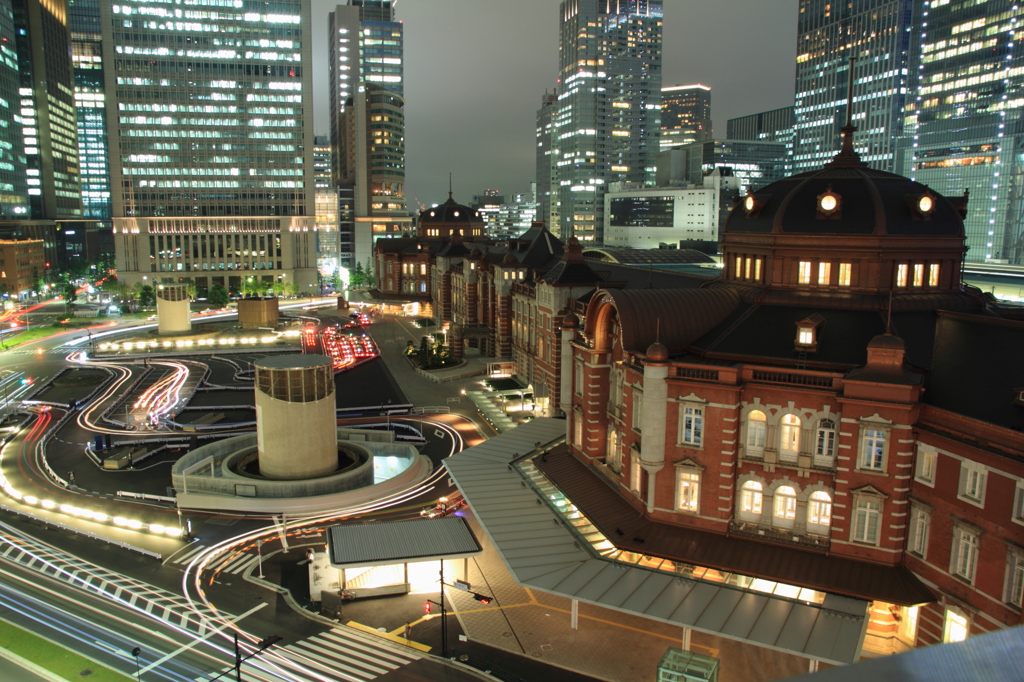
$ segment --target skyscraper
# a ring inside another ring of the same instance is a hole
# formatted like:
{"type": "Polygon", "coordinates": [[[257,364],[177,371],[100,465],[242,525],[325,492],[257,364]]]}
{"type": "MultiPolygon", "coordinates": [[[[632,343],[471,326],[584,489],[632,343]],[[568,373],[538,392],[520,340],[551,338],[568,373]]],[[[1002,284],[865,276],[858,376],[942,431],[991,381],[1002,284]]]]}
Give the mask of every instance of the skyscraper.
{"type": "Polygon", "coordinates": [[[352,264],[368,262],[373,243],[377,238],[400,236],[412,227],[404,194],[405,150],[403,26],[395,17],[395,2],[391,0],[349,0],[348,5],[338,5],[329,16],[329,87],[334,183],[345,194],[352,197],[351,209],[354,213],[354,233],[348,242],[342,234],[342,259],[352,264]],[[350,244],[351,251],[345,252],[345,243],[350,244]]]}
{"type": "Polygon", "coordinates": [[[662,0],[563,0],[560,7],[559,86],[551,141],[552,185],[557,184],[558,194],[552,197],[551,213],[559,216],[558,231],[564,239],[574,235],[583,242],[601,242],[603,226],[603,197],[607,183],[619,181],[651,183],[654,179],[660,116],[662,25],[662,0]]]}
{"type": "Polygon", "coordinates": [[[28,196],[25,168],[26,161],[24,156],[18,91],[19,83],[17,56],[15,48],[15,32],[13,11],[9,0],[0,0],[0,220],[28,218],[30,204],[28,196]]]}
{"type": "Polygon", "coordinates": [[[552,147],[553,115],[556,111],[557,93],[551,93],[545,92],[541,102],[541,106],[537,113],[536,136],[536,198],[538,203],[537,220],[545,221],[550,225],[559,225],[559,218],[557,214],[552,212],[553,205],[557,205],[557,182],[551,182],[556,178],[551,157],[552,147]],[[554,203],[551,197],[555,197],[554,203]]]}
{"type": "Polygon", "coordinates": [[[792,160],[794,136],[794,106],[789,106],[727,120],[726,138],[730,140],[755,140],[771,142],[784,142],[787,146],[787,157],[786,174],[792,174],[792,160]]]}
{"type": "Polygon", "coordinates": [[[107,111],[110,133],[113,214],[119,272],[130,283],[147,279],[195,278],[198,288],[220,283],[236,289],[244,276],[284,282],[308,293],[316,284],[310,19],[310,0],[288,0],[256,8],[241,3],[218,2],[215,12],[188,6],[176,11],[159,0],[140,0],[129,5],[102,3],[103,55],[107,111]]]}
{"type": "Polygon", "coordinates": [[[111,195],[108,153],[100,15],[100,0],[73,0],[68,9],[70,22],[75,101],[77,114],[80,175],[83,217],[104,220],[111,218],[111,195]]]}
{"type": "Polygon", "coordinates": [[[967,187],[970,197],[965,223],[968,251],[966,260],[1024,264],[1024,127],[1024,52],[1019,48],[1018,23],[1024,16],[1024,8],[1014,3],[935,3],[915,3],[909,104],[900,146],[898,171],[947,195],[960,195],[967,187]]]}
{"type": "Polygon", "coordinates": [[[661,88],[661,127],[660,150],[712,139],[711,88],[699,84],[661,88]]]}
{"type": "Polygon", "coordinates": [[[81,218],[82,210],[76,113],[74,95],[74,79],[70,54],[71,39],[66,0],[12,0],[20,85],[19,98],[32,218],[48,220],[81,218]]]}
{"type": "Polygon", "coordinates": [[[799,8],[795,108],[794,170],[798,172],[818,168],[832,157],[841,144],[840,128],[846,121],[848,84],[851,76],[849,59],[854,57],[853,122],[859,128],[855,143],[861,158],[874,168],[893,170],[894,139],[901,133],[903,108],[906,100],[907,68],[912,0],[859,0],[855,2],[836,2],[832,0],[801,0],[799,8]]]}

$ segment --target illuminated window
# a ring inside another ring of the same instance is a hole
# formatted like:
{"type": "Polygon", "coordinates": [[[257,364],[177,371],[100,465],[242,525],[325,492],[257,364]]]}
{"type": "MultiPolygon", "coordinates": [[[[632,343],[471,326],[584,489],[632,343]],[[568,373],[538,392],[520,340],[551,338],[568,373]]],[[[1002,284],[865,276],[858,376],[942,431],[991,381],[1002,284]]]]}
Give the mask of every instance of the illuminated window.
{"type": "Polygon", "coordinates": [[[908,264],[903,263],[897,265],[897,271],[896,286],[901,287],[907,287],[909,268],[908,264]]]}
{"type": "Polygon", "coordinates": [[[760,519],[762,513],[763,493],[763,488],[762,484],[756,481],[747,481],[742,486],[740,491],[739,510],[740,517],[747,520],[756,521],[760,519]]]}
{"type": "Polygon", "coordinates": [[[803,284],[810,284],[811,280],[812,263],[808,261],[800,261],[798,269],[798,283],[803,284]]]}
{"type": "Polygon", "coordinates": [[[913,286],[920,287],[924,285],[924,264],[917,263],[913,267],[913,286]]]}
{"type": "Polygon", "coordinates": [[[779,451],[780,459],[787,461],[795,461],[799,453],[801,420],[795,415],[791,414],[787,414],[782,417],[780,424],[780,438],[779,451]]]}
{"type": "Polygon", "coordinates": [[[752,259],[748,256],[745,260],[744,278],[750,279],[751,275],[752,259]]]}
{"type": "Polygon", "coordinates": [[[852,264],[848,263],[840,263],[839,267],[838,286],[850,286],[851,280],[851,276],[852,264]]]}
{"type": "Polygon", "coordinates": [[[749,413],[747,424],[747,434],[746,441],[747,455],[762,456],[766,441],[766,434],[767,426],[765,413],[756,410],[749,413]]]}
{"type": "Polygon", "coordinates": [[[742,264],[743,260],[741,256],[735,256],[735,274],[736,278],[742,278],[742,264]]]}
{"type": "Polygon", "coordinates": [[[948,608],[944,619],[943,638],[943,643],[957,642],[966,640],[969,630],[968,620],[963,614],[948,608]]]}
{"type": "Polygon", "coordinates": [[[638,454],[634,452],[631,456],[630,477],[630,488],[633,493],[639,496],[641,491],[641,475],[642,470],[638,454]]]}
{"type": "Polygon", "coordinates": [[[914,644],[916,640],[916,636],[919,613],[919,606],[904,606],[900,608],[900,621],[898,631],[898,635],[901,639],[910,644],[914,644]]]}
{"type": "Polygon", "coordinates": [[[762,259],[760,258],[755,258],[754,281],[761,281],[761,277],[762,259]]]}
{"type": "Polygon", "coordinates": [[[915,480],[932,487],[934,486],[936,468],[937,464],[937,452],[931,451],[924,448],[924,446],[919,446],[916,464],[915,476],[915,480]]]}
{"type": "Polygon", "coordinates": [[[809,532],[825,535],[828,535],[831,518],[832,497],[824,491],[817,491],[812,493],[809,500],[808,509],[807,528],[809,532]]]}
{"type": "Polygon", "coordinates": [[[699,513],[699,499],[700,477],[699,472],[687,469],[680,469],[677,473],[677,510],[695,513],[699,513]]]}
{"type": "Polygon", "coordinates": [[[830,283],[831,263],[821,262],[818,269],[818,285],[826,286],[830,283]]]}
{"type": "Polygon", "coordinates": [[[939,285],[940,264],[929,264],[928,286],[935,287],[939,285]]]}
{"type": "Polygon", "coordinates": [[[795,489],[790,486],[780,486],[775,491],[773,498],[773,525],[786,528],[792,528],[795,519],[797,503],[795,489]]]}

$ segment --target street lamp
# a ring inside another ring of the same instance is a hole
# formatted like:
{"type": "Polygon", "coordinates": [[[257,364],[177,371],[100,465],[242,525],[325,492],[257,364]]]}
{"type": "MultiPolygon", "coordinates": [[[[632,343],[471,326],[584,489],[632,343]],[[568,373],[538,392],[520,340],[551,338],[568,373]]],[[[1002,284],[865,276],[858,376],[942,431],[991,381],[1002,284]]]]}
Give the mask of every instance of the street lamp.
{"type": "Polygon", "coordinates": [[[137,681],[141,682],[141,672],[139,662],[139,656],[141,652],[141,648],[137,646],[132,649],[131,653],[134,658],[136,663],[137,675],[137,681]]]}

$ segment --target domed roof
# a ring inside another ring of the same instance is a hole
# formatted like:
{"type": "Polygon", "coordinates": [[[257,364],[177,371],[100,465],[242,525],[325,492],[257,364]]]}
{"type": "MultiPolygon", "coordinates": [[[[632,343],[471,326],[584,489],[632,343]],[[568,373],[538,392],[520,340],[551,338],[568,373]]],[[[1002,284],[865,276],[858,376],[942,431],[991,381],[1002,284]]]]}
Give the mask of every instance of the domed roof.
{"type": "Polygon", "coordinates": [[[579,320],[578,316],[571,312],[568,312],[564,317],[562,321],[562,328],[567,329],[574,329],[579,327],[579,320]]]}
{"type": "Polygon", "coordinates": [[[868,348],[874,349],[905,350],[905,345],[902,339],[890,333],[886,333],[874,337],[868,344],[868,348]]]}
{"type": "Polygon", "coordinates": [[[649,346],[646,352],[646,357],[649,362],[665,362],[668,360],[669,352],[667,347],[663,344],[657,341],[649,346]]]}
{"type": "Polygon", "coordinates": [[[455,202],[449,192],[449,198],[444,204],[422,210],[418,219],[420,223],[484,223],[478,211],[455,202]]]}
{"type": "Polygon", "coordinates": [[[966,196],[949,198],[941,196],[922,184],[896,174],[869,168],[852,149],[852,140],[848,139],[835,159],[821,169],[787,177],[741,199],[728,218],[722,234],[750,234],[877,235],[964,237],[963,219],[966,209],[966,196]]]}

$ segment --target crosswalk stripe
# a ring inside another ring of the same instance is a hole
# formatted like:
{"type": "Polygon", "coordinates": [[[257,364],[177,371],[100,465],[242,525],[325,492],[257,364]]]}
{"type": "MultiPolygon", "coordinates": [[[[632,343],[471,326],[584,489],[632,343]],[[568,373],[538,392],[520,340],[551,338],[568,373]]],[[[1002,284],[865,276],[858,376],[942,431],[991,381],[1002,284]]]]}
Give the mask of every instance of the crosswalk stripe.
{"type": "Polygon", "coordinates": [[[173,559],[171,563],[180,564],[186,563],[189,561],[197,554],[203,551],[207,547],[200,543],[198,546],[179,557],[173,559]]]}
{"type": "Polygon", "coordinates": [[[233,574],[240,574],[244,572],[255,565],[260,558],[256,556],[246,556],[244,561],[243,561],[236,567],[227,571],[233,574]]]}
{"type": "Polygon", "coordinates": [[[227,573],[236,573],[236,569],[241,565],[247,562],[251,559],[251,555],[243,554],[233,558],[221,565],[220,570],[227,573]]]}
{"type": "Polygon", "coordinates": [[[376,668],[372,670],[363,669],[343,662],[327,659],[310,651],[296,649],[301,643],[284,648],[288,655],[301,656],[301,659],[296,661],[297,664],[329,672],[339,670],[346,672],[351,675],[365,680],[369,680],[389,671],[376,668]]]}
{"type": "MultiPolygon", "coordinates": [[[[380,651],[376,650],[371,653],[366,653],[354,647],[350,647],[346,649],[330,646],[328,647],[320,646],[316,649],[341,660],[348,660],[363,667],[378,665],[383,665],[390,669],[398,668],[401,665],[385,659],[379,656],[380,651]]],[[[312,640],[307,640],[305,641],[296,643],[310,647],[314,644],[312,640]]],[[[386,670],[380,670],[381,674],[386,670]]]]}
{"type": "Polygon", "coordinates": [[[265,680],[273,680],[284,679],[290,682],[297,680],[301,682],[323,682],[320,676],[309,676],[303,668],[295,669],[294,663],[282,656],[283,661],[279,659],[272,662],[259,661],[259,666],[254,665],[258,659],[242,664],[243,679],[250,679],[254,677],[265,680]],[[292,665],[284,665],[285,660],[292,665]]]}
{"type": "Polygon", "coordinates": [[[323,639],[332,640],[342,647],[340,650],[345,651],[347,647],[354,648],[373,653],[393,661],[400,665],[403,665],[411,661],[421,658],[418,654],[411,651],[408,654],[390,649],[382,650],[360,640],[354,638],[346,637],[338,630],[333,630],[314,637],[313,639],[323,639]]]}

